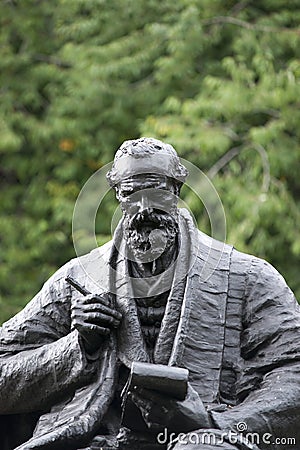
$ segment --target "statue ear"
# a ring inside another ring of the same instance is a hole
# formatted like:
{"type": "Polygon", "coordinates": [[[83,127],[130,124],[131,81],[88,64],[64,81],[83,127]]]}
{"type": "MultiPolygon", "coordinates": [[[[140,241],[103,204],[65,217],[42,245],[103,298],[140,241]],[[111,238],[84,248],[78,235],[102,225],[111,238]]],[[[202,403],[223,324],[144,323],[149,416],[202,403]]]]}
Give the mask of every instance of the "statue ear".
{"type": "Polygon", "coordinates": [[[114,186],[114,188],[113,188],[115,191],[116,198],[119,202],[120,201],[119,190],[118,186],[114,186]]]}
{"type": "Polygon", "coordinates": [[[178,198],[180,195],[181,188],[183,184],[176,181],[174,183],[174,193],[178,198]]]}

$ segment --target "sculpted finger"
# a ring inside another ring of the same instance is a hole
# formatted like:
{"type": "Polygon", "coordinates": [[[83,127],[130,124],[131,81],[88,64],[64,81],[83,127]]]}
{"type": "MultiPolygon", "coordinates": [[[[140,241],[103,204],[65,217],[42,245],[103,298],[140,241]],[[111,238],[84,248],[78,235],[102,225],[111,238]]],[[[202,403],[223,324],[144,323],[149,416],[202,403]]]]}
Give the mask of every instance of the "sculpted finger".
{"type": "Polygon", "coordinates": [[[118,327],[120,323],[120,319],[115,317],[110,314],[99,312],[103,310],[98,311],[86,309],[76,307],[72,309],[71,313],[71,317],[73,321],[76,320],[83,320],[87,322],[95,323],[101,325],[102,323],[107,324],[114,327],[118,327]]]}
{"type": "Polygon", "coordinates": [[[88,295],[83,297],[83,302],[84,304],[95,303],[100,303],[104,305],[105,306],[109,306],[111,302],[111,300],[108,294],[98,295],[94,294],[90,294],[88,295]]]}
{"type": "Polygon", "coordinates": [[[91,332],[95,332],[99,335],[105,335],[105,336],[109,334],[110,333],[110,329],[108,328],[102,327],[98,325],[92,324],[90,325],[86,325],[86,329],[90,330],[91,332]]]}
{"type": "Polygon", "coordinates": [[[83,311],[88,313],[93,312],[98,312],[109,315],[118,320],[121,320],[122,316],[123,315],[114,309],[103,305],[98,303],[88,303],[86,304],[84,303],[79,306],[80,305],[74,305],[72,309],[79,309],[83,311]]]}
{"type": "Polygon", "coordinates": [[[100,313],[92,312],[91,313],[87,313],[82,316],[83,320],[87,323],[101,325],[99,326],[105,325],[112,326],[116,328],[119,326],[120,321],[109,315],[104,314],[100,313]]]}
{"type": "Polygon", "coordinates": [[[85,335],[85,336],[93,333],[98,335],[105,336],[109,334],[110,332],[109,328],[98,326],[100,325],[92,324],[88,324],[82,321],[78,321],[74,323],[74,328],[76,328],[80,334],[85,335]]]}
{"type": "Polygon", "coordinates": [[[76,297],[72,298],[71,309],[78,307],[81,307],[83,303],[84,297],[82,296],[80,297],[76,297]]]}

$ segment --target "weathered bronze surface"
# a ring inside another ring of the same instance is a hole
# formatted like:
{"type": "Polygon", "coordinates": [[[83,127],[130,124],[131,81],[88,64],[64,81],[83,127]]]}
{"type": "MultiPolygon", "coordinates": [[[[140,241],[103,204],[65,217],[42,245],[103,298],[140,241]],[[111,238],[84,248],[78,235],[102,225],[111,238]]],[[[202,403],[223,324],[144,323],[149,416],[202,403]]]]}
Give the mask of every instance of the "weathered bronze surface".
{"type": "Polygon", "coordinates": [[[112,241],[84,256],[73,259],[55,273],[26,307],[0,328],[0,449],[7,450],[60,449],[64,450],[113,448],[138,450],[171,449],[207,450],[218,449],[300,449],[300,311],[296,300],[280,274],[266,261],[240,252],[228,245],[219,243],[198,230],[186,210],[177,208],[179,192],[188,174],[172,147],[154,139],[144,138],[125,142],[117,152],[108,180],[115,190],[124,214],[112,241]],[[177,442],[168,442],[181,432],[177,442]]]}

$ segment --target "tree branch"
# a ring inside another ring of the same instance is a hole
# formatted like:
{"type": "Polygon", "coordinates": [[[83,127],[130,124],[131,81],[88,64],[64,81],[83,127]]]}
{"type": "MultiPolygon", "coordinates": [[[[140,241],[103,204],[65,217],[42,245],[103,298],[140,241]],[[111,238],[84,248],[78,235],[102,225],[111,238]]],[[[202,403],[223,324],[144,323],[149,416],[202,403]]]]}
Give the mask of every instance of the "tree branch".
{"type": "MultiPolygon", "coordinates": [[[[215,177],[219,171],[229,163],[232,159],[238,155],[244,150],[249,149],[249,147],[245,147],[241,145],[242,146],[235,147],[231,149],[216,162],[207,173],[207,176],[211,179],[215,177]]],[[[262,162],[263,171],[262,192],[266,192],[269,190],[271,178],[270,175],[270,166],[269,162],[268,155],[264,147],[259,144],[251,144],[252,148],[257,151],[260,155],[262,162]]]]}
{"type": "Polygon", "coordinates": [[[236,156],[245,148],[242,146],[237,146],[239,147],[235,147],[230,150],[224,155],[211,167],[207,173],[208,178],[214,178],[220,170],[224,167],[236,156]]]}
{"type": "Polygon", "coordinates": [[[254,24],[229,16],[218,16],[202,21],[202,25],[206,26],[216,24],[229,24],[245,28],[250,30],[259,31],[270,33],[276,33],[283,32],[299,34],[300,36],[300,29],[283,27],[275,27],[264,25],[254,24]]]}
{"type": "Polygon", "coordinates": [[[260,154],[263,166],[263,177],[262,190],[263,192],[267,192],[269,190],[271,177],[270,176],[270,165],[268,155],[265,149],[262,145],[258,144],[252,144],[254,149],[260,154]]]}
{"type": "Polygon", "coordinates": [[[65,68],[67,69],[72,67],[72,65],[68,63],[57,58],[42,54],[37,54],[32,58],[36,61],[42,62],[46,62],[50,64],[56,65],[58,67],[65,68]]]}

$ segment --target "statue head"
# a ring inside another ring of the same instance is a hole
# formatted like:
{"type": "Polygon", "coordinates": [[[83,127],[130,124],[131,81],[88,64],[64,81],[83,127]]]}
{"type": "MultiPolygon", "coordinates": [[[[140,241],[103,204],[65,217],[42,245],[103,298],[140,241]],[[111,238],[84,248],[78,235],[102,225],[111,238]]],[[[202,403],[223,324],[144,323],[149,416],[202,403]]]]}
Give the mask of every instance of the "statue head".
{"type": "Polygon", "coordinates": [[[153,138],[140,138],[140,139],[125,141],[116,152],[112,168],[107,175],[108,182],[114,188],[124,215],[123,228],[124,236],[135,256],[140,257],[150,250],[151,258],[155,259],[174,243],[178,232],[178,211],[177,206],[180,189],[188,174],[187,169],[182,165],[174,148],[170,145],[153,138]]]}
{"type": "Polygon", "coordinates": [[[174,147],[157,139],[144,137],[134,140],[128,140],[123,143],[116,152],[112,168],[107,175],[108,182],[114,188],[125,179],[134,176],[142,174],[163,175],[172,178],[174,185],[181,186],[187,178],[188,172],[186,168],[182,165],[174,147]]]}

